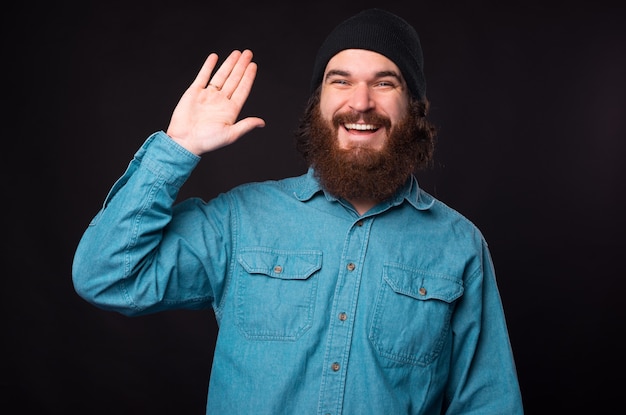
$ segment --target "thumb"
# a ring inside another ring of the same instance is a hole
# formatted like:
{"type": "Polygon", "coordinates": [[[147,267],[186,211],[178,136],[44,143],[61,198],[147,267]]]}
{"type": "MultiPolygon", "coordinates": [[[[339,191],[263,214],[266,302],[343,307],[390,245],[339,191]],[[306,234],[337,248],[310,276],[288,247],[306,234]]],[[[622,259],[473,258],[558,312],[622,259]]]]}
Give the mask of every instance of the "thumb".
{"type": "Polygon", "coordinates": [[[256,117],[248,117],[239,121],[231,126],[232,136],[232,142],[236,141],[237,139],[251,131],[256,128],[262,128],[265,126],[265,122],[262,118],[256,117]]]}

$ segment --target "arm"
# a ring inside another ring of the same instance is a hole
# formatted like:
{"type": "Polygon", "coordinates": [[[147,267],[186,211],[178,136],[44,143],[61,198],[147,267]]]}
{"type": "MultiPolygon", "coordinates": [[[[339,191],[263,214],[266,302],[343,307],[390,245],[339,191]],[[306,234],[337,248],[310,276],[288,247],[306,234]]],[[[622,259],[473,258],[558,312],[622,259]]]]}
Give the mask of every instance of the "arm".
{"type": "Polygon", "coordinates": [[[490,254],[483,240],[481,267],[471,275],[467,281],[465,292],[455,311],[452,321],[453,341],[453,350],[449,381],[446,392],[447,408],[446,414],[479,414],[483,415],[494,414],[503,414],[514,415],[523,414],[522,402],[513,355],[509,339],[504,313],[496,283],[495,274],[490,254]]]}
{"type": "Polygon", "coordinates": [[[91,222],[82,237],[75,253],[72,271],[74,287],[79,295],[96,306],[128,315],[144,314],[172,308],[207,308],[214,297],[209,278],[220,274],[228,244],[219,238],[226,232],[228,208],[215,201],[212,215],[207,214],[202,203],[192,200],[173,207],[179,190],[199,161],[199,155],[231,143],[253,128],[264,126],[263,119],[249,118],[235,122],[251,88],[256,72],[250,51],[233,51],[211,79],[222,88],[206,86],[218,58],[215,54],[209,55],[196,78],[181,98],[173,113],[168,130],[169,136],[162,132],[152,134],[136,154],[125,173],[115,184],[109,193],[102,208],[91,222]]]}

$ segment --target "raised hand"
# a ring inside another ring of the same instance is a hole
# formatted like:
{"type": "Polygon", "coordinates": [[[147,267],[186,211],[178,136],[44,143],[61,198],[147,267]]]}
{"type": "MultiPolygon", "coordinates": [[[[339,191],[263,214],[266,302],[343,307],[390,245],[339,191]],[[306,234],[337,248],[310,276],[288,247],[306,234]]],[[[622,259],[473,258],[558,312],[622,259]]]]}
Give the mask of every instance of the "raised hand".
{"type": "Polygon", "coordinates": [[[214,150],[232,143],[253,129],[265,126],[265,121],[257,117],[249,117],[236,121],[249,94],[257,73],[257,65],[252,61],[253,53],[249,50],[240,51],[234,50],[212,76],[219,57],[213,52],[207,58],[195,79],[182,96],[174,110],[166,132],[171,138],[191,152],[198,155],[214,150]]]}

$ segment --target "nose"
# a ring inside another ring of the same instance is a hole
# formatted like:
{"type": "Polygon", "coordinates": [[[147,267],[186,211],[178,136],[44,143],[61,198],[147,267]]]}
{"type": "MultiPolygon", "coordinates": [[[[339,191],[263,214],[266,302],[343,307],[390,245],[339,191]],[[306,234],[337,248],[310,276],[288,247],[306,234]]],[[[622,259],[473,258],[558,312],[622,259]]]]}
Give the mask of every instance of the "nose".
{"type": "Polygon", "coordinates": [[[350,98],[349,105],[352,110],[360,112],[365,112],[369,110],[374,107],[374,102],[372,98],[371,92],[367,84],[361,83],[355,85],[350,98]]]}

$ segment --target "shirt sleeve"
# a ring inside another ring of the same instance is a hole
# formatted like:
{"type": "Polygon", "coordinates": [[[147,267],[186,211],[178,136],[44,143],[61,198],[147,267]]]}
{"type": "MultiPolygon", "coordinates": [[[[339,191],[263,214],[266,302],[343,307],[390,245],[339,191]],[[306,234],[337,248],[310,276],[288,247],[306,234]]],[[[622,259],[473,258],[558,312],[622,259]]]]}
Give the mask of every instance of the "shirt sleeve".
{"type": "Polygon", "coordinates": [[[210,255],[208,244],[200,243],[205,232],[197,226],[185,225],[189,223],[202,223],[197,216],[204,215],[201,201],[189,200],[174,208],[174,203],[181,187],[201,158],[184,149],[161,131],[150,136],[135,155],[124,174],[116,182],[105,199],[103,206],[90,223],[79,242],[73,259],[72,278],[75,290],[82,298],[100,308],[119,312],[126,315],[140,315],[174,308],[197,309],[210,307],[214,292],[207,276],[206,258],[210,255]]]}
{"type": "Polygon", "coordinates": [[[449,415],[456,414],[507,414],[512,415],[523,414],[522,400],[511,346],[500,296],[496,283],[494,266],[487,246],[483,239],[481,266],[470,275],[466,281],[466,290],[455,311],[452,319],[453,349],[450,375],[446,392],[447,409],[445,413],[449,415]]]}

